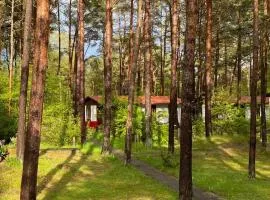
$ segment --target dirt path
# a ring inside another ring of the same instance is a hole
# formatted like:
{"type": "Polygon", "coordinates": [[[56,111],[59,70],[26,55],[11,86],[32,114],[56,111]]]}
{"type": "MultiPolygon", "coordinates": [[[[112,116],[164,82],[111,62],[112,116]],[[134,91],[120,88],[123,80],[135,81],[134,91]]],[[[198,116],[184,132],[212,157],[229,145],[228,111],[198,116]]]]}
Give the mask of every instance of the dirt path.
{"type": "MultiPolygon", "coordinates": [[[[133,159],[131,164],[137,169],[142,172],[146,175],[169,187],[177,192],[179,191],[179,186],[178,181],[175,177],[171,176],[170,176],[143,162],[137,159],[133,159]]],[[[193,199],[198,200],[220,200],[223,199],[214,194],[209,192],[205,192],[195,187],[193,189],[193,199]]],[[[113,154],[117,157],[122,160],[124,160],[124,153],[123,151],[118,149],[119,150],[113,150],[113,154]]]]}

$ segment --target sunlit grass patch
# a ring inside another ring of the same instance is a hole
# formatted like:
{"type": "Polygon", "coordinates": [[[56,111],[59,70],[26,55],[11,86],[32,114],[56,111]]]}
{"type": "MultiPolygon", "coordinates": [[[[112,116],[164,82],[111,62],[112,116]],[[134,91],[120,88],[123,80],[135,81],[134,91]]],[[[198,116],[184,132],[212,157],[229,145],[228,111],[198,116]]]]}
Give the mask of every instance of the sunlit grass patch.
{"type": "MultiPolygon", "coordinates": [[[[164,199],[173,200],[177,198],[177,193],[149,178],[145,176],[140,172],[130,166],[126,167],[123,163],[113,156],[100,156],[101,149],[94,144],[88,143],[82,149],[83,154],[79,151],[55,150],[48,150],[41,155],[39,162],[38,187],[38,199],[46,200],[53,200],[94,199],[98,200],[102,199],[106,200],[113,199],[118,200],[135,199],[149,200],[164,199]]],[[[15,157],[13,153],[5,163],[0,163],[0,200],[15,200],[19,199],[20,185],[20,181],[22,166],[20,162],[15,157]]]]}
{"type": "MultiPolygon", "coordinates": [[[[257,178],[251,181],[248,177],[248,160],[249,140],[248,136],[240,135],[221,135],[219,136],[213,136],[209,139],[205,139],[205,137],[196,137],[193,141],[193,179],[194,185],[206,191],[214,192],[215,193],[226,199],[239,200],[266,200],[270,199],[270,161],[269,148],[265,151],[261,146],[258,140],[258,146],[257,144],[256,168],[257,178]]],[[[150,149],[145,148],[142,144],[137,144],[137,148],[133,149],[135,157],[136,157],[157,168],[167,173],[179,177],[179,165],[173,167],[169,167],[164,164],[164,160],[161,155],[162,153],[167,151],[167,147],[159,147],[155,146],[150,149]]],[[[175,154],[173,158],[176,162],[180,160],[179,147],[177,143],[175,154]]],[[[116,141],[117,146],[123,146],[123,139],[120,141],[116,141]]]]}

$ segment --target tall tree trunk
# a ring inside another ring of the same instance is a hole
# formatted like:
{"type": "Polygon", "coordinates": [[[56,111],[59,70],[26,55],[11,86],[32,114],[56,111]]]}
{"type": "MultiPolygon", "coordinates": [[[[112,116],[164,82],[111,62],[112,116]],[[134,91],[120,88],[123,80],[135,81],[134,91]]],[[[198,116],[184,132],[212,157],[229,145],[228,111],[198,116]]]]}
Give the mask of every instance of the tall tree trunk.
{"type": "Polygon", "coordinates": [[[118,89],[118,95],[121,96],[122,94],[123,88],[122,90],[123,82],[123,62],[124,64],[123,57],[123,36],[122,36],[120,31],[121,29],[121,15],[119,15],[118,27],[119,29],[119,49],[118,47],[119,55],[119,75],[118,86],[119,84],[118,89]]]}
{"type": "Polygon", "coordinates": [[[220,52],[220,26],[219,22],[220,24],[219,20],[220,22],[219,18],[217,24],[218,28],[217,26],[216,40],[216,44],[215,51],[216,49],[215,58],[215,65],[214,80],[214,88],[217,89],[218,83],[218,70],[219,66],[220,52]]]}
{"type": "Polygon", "coordinates": [[[79,83],[80,81],[79,90],[80,90],[79,95],[79,111],[80,115],[81,133],[81,145],[83,145],[86,141],[86,129],[84,100],[85,98],[85,77],[84,48],[84,17],[85,5],[83,0],[78,0],[78,51],[78,55],[77,59],[78,69],[76,69],[80,72],[78,73],[79,77],[79,83]]]}
{"type": "Polygon", "coordinates": [[[225,81],[224,79],[225,83],[225,87],[229,86],[228,85],[228,52],[227,47],[227,43],[225,40],[224,51],[225,56],[224,60],[225,74],[225,81]]]}
{"type": "MultiPolygon", "coordinates": [[[[81,85],[80,87],[81,83],[80,74],[79,57],[80,55],[79,47],[80,43],[79,45],[79,26],[78,29],[78,35],[76,39],[76,58],[75,56],[76,62],[76,76],[75,93],[75,107],[76,107],[75,111],[77,118],[80,112],[80,105],[81,89],[80,91],[81,85]]],[[[78,20],[78,25],[79,23],[79,18],[78,20]]]]}
{"type": "Polygon", "coordinates": [[[58,3],[57,8],[57,17],[58,33],[58,64],[57,75],[61,74],[60,73],[61,63],[61,24],[60,19],[61,21],[60,16],[60,0],[58,0],[57,3],[58,3]]]}
{"type": "Polygon", "coordinates": [[[238,34],[237,51],[237,105],[239,105],[239,102],[241,98],[241,87],[242,71],[241,65],[242,59],[242,29],[241,22],[242,24],[241,18],[241,14],[239,9],[237,13],[238,15],[238,34]]]}
{"type": "Polygon", "coordinates": [[[152,63],[151,56],[151,30],[152,32],[151,25],[151,1],[149,0],[145,0],[145,28],[144,32],[145,36],[145,42],[144,40],[145,46],[145,111],[146,109],[145,118],[145,122],[146,146],[151,146],[152,142],[151,129],[152,113],[151,104],[151,91],[152,87],[151,72],[151,68],[152,63]]]}
{"type": "Polygon", "coordinates": [[[251,96],[251,108],[250,129],[250,138],[249,159],[249,177],[251,178],[255,178],[255,170],[256,150],[256,124],[257,104],[257,91],[258,71],[258,64],[259,38],[258,24],[259,22],[258,16],[259,8],[259,4],[258,0],[253,0],[253,66],[251,70],[251,86],[250,90],[251,96]]]}
{"type": "MultiPolygon", "coordinates": [[[[0,4],[0,52],[2,52],[2,40],[3,32],[1,28],[3,24],[4,20],[3,13],[4,15],[4,3],[0,4]]],[[[0,58],[0,66],[2,62],[2,58],[0,58]]]]}
{"type": "Polygon", "coordinates": [[[170,94],[169,115],[169,130],[168,147],[168,151],[173,154],[174,152],[174,125],[178,125],[177,116],[177,54],[178,34],[178,5],[178,0],[172,0],[171,3],[171,55],[171,83],[170,94]]]}
{"type": "MultiPolygon", "coordinates": [[[[268,54],[269,42],[268,38],[268,34],[267,25],[265,21],[264,21],[266,29],[264,32],[263,42],[261,44],[264,48],[263,54],[263,59],[261,67],[261,131],[262,145],[265,149],[267,145],[267,129],[266,118],[265,105],[267,90],[267,82],[268,54]]],[[[269,17],[268,8],[270,5],[268,5],[269,1],[270,0],[264,0],[264,15],[265,17],[269,17]]]]}
{"type": "Polygon", "coordinates": [[[212,0],[206,0],[207,17],[206,30],[206,58],[205,77],[205,126],[205,133],[206,137],[210,137],[210,136],[212,132],[212,128],[211,109],[212,87],[212,38],[212,0]]]}
{"type": "Polygon", "coordinates": [[[13,91],[13,77],[14,71],[13,67],[14,55],[14,6],[15,0],[12,0],[11,3],[11,19],[10,36],[10,49],[9,66],[9,116],[11,113],[11,103],[13,94],[12,89],[13,91]]]}
{"type": "Polygon", "coordinates": [[[110,153],[111,149],[110,139],[111,125],[111,118],[112,96],[112,90],[111,92],[112,86],[112,34],[112,1],[110,0],[106,0],[106,8],[105,29],[105,40],[104,53],[105,57],[104,64],[104,69],[105,91],[105,96],[104,117],[104,137],[102,149],[102,153],[105,154],[110,153]]]}
{"type": "Polygon", "coordinates": [[[73,53],[72,38],[71,33],[72,35],[72,0],[69,0],[69,4],[68,17],[69,20],[68,25],[68,55],[69,61],[68,59],[69,63],[69,85],[71,93],[72,94],[73,94],[72,81],[72,73],[73,75],[72,71],[73,57],[73,53]]]}
{"type": "Polygon", "coordinates": [[[36,20],[35,43],[35,51],[33,71],[32,80],[32,86],[30,102],[29,121],[28,125],[28,129],[25,142],[25,148],[24,157],[20,199],[25,200],[36,199],[37,185],[37,179],[38,163],[40,144],[41,128],[43,108],[44,92],[45,86],[46,70],[48,66],[48,48],[49,26],[49,0],[37,0],[37,15],[36,20]]]}
{"type": "Polygon", "coordinates": [[[186,43],[184,63],[183,70],[182,79],[183,83],[182,92],[182,98],[181,121],[181,130],[180,139],[181,143],[180,148],[180,160],[179,195],[179,199],[188,200],[192,200],[192,118],[194,110],[195,90],[195,77],[194,73],[195,63],[195,40],[196,40],[197,8],[196,0],[190,0],[186,2],[187,6],[186,8],[187,12],[186,23],[186,43]]]}
{"type": "Polygon", "coordinates": [[[77,117],[78,115],[78,91],[79,87],[78,64],[78,40],[76,35],[74,39],[75,41],[75,53],[73,73],[74,88],[73,95],[73,103],[74,117],[77,117]]]}
{"type": "Polygon", "coordinates": [[[203,82],[203,70],[202,66],[203,62],[203,54],[202,49],[203,51],[202,44],[203,32],[202,29],[202,16],[203,2],[199,1],[198,2],[198,24],[198,63],[197,81],[196,86],[196,104],[197,102],[196,109],[196,113],[198,117],[202,112],[202,104],[203,82]]]}
{"type": "Polygon", "coordinates": [[[134,10],[133,0],[131,0],[131,16],[130,26],[131,24],[130,33],[130,68],[131,70],[129,76],[129,85],[128,106],[128,114],[126,128],[127,126],[127,131],[125,148],[126,158],[126,163],[130,163],[131,159],[132,138],[133,130],[133,125],[132,121],[133,113],[134,95],[135,91],[135,82],[137,67],[139,51],[141,33],[142,15],[142,0],[138,0],[137,25],[136,33],[134,39],[133,26],[133,8],[134,10]]]}
{"type": "Polygon", "coordinates": [[[163,48],[161,64],[161,72],[160,77],[161,91],[161,95],[164,96],[165,90],[164,72],[164,70],[166,66],[166,59],[167,47],[166,49],[167,45],[167,31],[168,27],[167,23],[168,19],[167,21],[167,15],[166,13],[165,19],[165,23],[164,34],[163,41],[161,41],[161,43],[163,42],[163,48]]]}
{"type": "Polygon", "coordinates": [[[25,0],[25,15],[23,39],[23,53],[21,69],[21,84],[20,88],[19,107],[19,118],[18,125],[17,142],[16,153],[18,158],[22,160],[23,159],[24,151],[25,136],[26,122],[26,117],[27,95],[28,83],[29,69],[29,65],[31,44],[31,34],[30,29],[31,31],[32,15],[32,0],[25,0]]]}

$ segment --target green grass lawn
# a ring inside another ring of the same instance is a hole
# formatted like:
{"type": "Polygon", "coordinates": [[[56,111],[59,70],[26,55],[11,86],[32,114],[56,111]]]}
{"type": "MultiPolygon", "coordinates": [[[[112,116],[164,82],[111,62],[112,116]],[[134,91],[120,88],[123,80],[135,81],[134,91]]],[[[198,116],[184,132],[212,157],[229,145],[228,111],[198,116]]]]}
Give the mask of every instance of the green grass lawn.
{"type": "MultiPolygon", "coordinates": [[[[270,200],[270,157],[269,146],[267,151],[263,151],[259,142],[258,143],[256,168],[257,176],[256,180],[249,180],[247,173],[248,163],[248,138],[241,136],[213,136],[210,140],[206,140],[204,137],[194,139],[193,148],[193,181],[196,186],[204,190],[213,192],[226,199],[235,200],[270,200]]],[[[167,173],[178,177],[179,173],[179,144],[176,149],[176,154],[169,159],[163,159],[166,158],[167,151],[166,147],[154,147],[150,149],[145,148],[142,144],[133,145],[134,156],[159,169],[167,173]],[[169,164],[166,162],[163,160],[169,160],[169,164]]],[[[117,139],[114,143],[116,147],[123,148],[123,140],[117,139]]]]}
{"type": "MultiPolygon", "coordinates": [[[[122,162],[112,156],[102,157],[100,154],[100,149],[89,144],[81,151],[84,153],[67,151],[49,151],[42,153],[39,164],[38,183],[38,199],[49,200],[72,200],[76,199],[87,200],[111,200],[146,200],[165,199],[172,200],[177,199],[177,193],[149,178],[145,176],[132,167],[125,167],[122,162]]],[[[22,169],[20,162],[15,159],[13,149],[11,155],[4,163],[0,163],[0,200],[15,200],[19,199],[21,171],[22,169]]]]}

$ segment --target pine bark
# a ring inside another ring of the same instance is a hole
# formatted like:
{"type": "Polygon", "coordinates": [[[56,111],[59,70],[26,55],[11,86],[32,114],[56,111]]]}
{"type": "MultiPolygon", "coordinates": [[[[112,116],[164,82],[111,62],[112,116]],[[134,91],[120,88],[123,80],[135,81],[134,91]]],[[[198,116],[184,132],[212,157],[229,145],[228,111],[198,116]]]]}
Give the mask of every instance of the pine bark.
{"type": "Polygon", "coordinates": [[[216,38],[216,42],[215,51],[216,49],[215,58],[215,66],[214,70],[215,68],[214,73],[214,88],[217,89],[218,85],[218,70],[219,66],[220,52],[220,29],[219,18],[217,24],[218,28],[217,26],[216,38]]]}
{"type": "Polygon", "coordinates": [[[205,77],[205,126],[205,133],[206,137],[210,137],[210,136],[212,132],[212,128],[211,109],[212,87],[212,38],[212,0],[206,0],[207,17],[206,28],[206,58],[205,77]]]}
{"type": "Polygon", "coordinates": [[[238,33],[237,50],[237,105],[239,105],[239,102],[241,98],[241,87],[242,71],[241,62],[242,64],[242,29],[241,22],[242,24],[241,15],[240,11],[238,11],[238,33]]]}
{"type": "Polygon", "coordinates": [[[21,69],[21,84],[20,88],[19,107],[19,118],[18,122],[17,145],[16,150],[17,158],[23,160],[24,150],[25,139],[26,123],[26,117],[27,95],[28,84],[29,70],[30,53],[31,49],[31,34],[32,12],[32,0],[25,0],[25,18],[24,23],[23,44],[23,53],[21,69]]]}
{"type": "Polygon", "coordinates": [[[196,0],[191,0],[187,1],[187,5],[186,10],[187,10],[186,25],[186,44],[184,62],[182,78],[183,83],[182,92],[182,98],[181,121],[181,126],[180,143],[181,141],[180,150],[180,166],[179,189],[179,199],[184,200],[192,200],[192,118],[194,110],[195,90],[195,43],[196,37],[197,13],[197,7],[196,0]]]}
{"type": "Polygon", "coordinates": [[[204,6],[204,2],[202,1],[198,1],[198,43],[198,54],[197,59],[198,57],[197,63],[198,61],[198,70],[197,75],[196,90],[196,112],[195,110],[196,117],[200,116],[202,114],[202,110],[203,98],[202,99],[204,89],[203,86],[204,81],[203,77],[204,72],[203,63],[203,20],[204,12],[203,14],[204,6]]]}
{"type": "Polygon", "coordinates": [[[228,50],[227,43],[225,40],[224,51],[225,56],[224,54],[225,57],[224,60],[225,74],[224,76],[226,77],[224,78],[225,86],[226,88],[228,85],[228,50]]]}
{"type": "MultiPolygon", "coordinates": [[[[267,81],[268,55],[269,41],[268,36],[268,32],[267,27],[268,29],[267,23],[265,26],[266,30],[264,32],[263,42],[264,43],[260,44],[264,46],[263,57],[263,61],[261,67],[261,131],[262,145],[265,149],[267,146],[267,125],[266,118],[265,105],[267,90],[267,81]]],[[[269,0],[264,0],[264,15],[265,17],[269,17],[269,0]]]]}
{"type": "Polygon", "coordinates": [[[167,12],[165,15],[165,19],[163,40],[162,41],[162,37],[161,36],[161,41],[160,41],[163,48],[162,47],[161,54],[161,65],[160,78],[161,96],[164,96],[165,92],[165,82],[164,71],[166,66],[166,62],[167,46],[167,41],[168,25],[168,21],[167,17],[168,19],[167,12]],[[163,46],[162,44],[163,42],[163,46]]]}
{"type": "Polygon", "coordinates": [[[251,108],[250,129],[250,137],[249,158],[249,166],[248,170],[250,179],[251,178],[255,178],[255,171],[256,151],[256,124],[257,104],[257,91],[258,71],[258,67],[259,63],[258,59],[259,45],[259,34],[258,27],[259,19],[258,15],[259,9],[259,4],[258,0],[253,0],[253,65],[251,71],[251,86],[250,90],[251,96],[251,108]]]}
{"type": "Polygon", "coordinates": [[[68,56],[69,60],[68,58],[69,64],[69,85],[71,93],[72,95],[73,93],[72,81],[72,77],[73,71],[72,73],[73,55],[72,39],[71,35],[72,31],[71,27],[72,29],[72,0],[69,0],[69,4],[68,17],[69,20],[68,25],[68,56]]]}
{"type": "Polygon", "coordinates": [[[84,15],[85,7],[84,0],[78,0],[78,49],[78,55],[77,59],[78,69],[76,69],[80,72],[78,73],[79,77],[76,77],[78,78],[80,83],[78,88],[79,90],[78,101],[79,99],[79,108],[81,131],[81,145],[83,145],[86,141],[86,132],[85,113],[84,101],[85,97],[85,72],[84,53],[84,15]]]}
{"type": "Polygon", "coordinates": [[[12,0],[11,3],[11,15],[10,20],[11,18],[10,36],[10,49],[9,66],[9,107],[8,105],[9,111],[9,116],[11,113],[11,103],[13,94],[12,89],[13,91],[13,82],[14,66],[14,8],[15,0],[12,0]]]}
{"type": "Polygon", "coordinates": [[[37,14],[36,19],[35,42],[35,51],[32,81],[30,104],[29,118],[27,136],[26,134],[23,168],[23,172],[21,186],[21,190],[20,199],[23,200],[36,199],[37,189],[37,179],[38,163],[40,144],[41,129],[43,108],[44,92],[45,86],[46,70],[48,66],[48,49],[49,27],[49,0],[37,0],[37,14]]]}
{"type": "Polygon", "coordinates": [[[112,45],[112,1],[110,0],[106,0],[106,8],[105,29],[105,34],[104,55],[104,69],[105,91],[105,96],[104,117],[104,136],[102,149],[102,153],[105,154],[110,153],[111,149],[110,139],[111,125],[111,118],[112,96],[112,45]]]}
{"type": "Polygon", "coordinates": [[[127,123],[126,128],[127,126],[127,131],[125,147],[126,159],[126,163],[130,163],[131,161],[132,142],[133,126],[132,120],[133,114],[134,95],[135,93],[135,80],[136,76],[138,59],[140,42],[141,35],[142,13],[142,0],[138,0],[137,24],[137,28],[134,36],[133,29],[133,14],[134,4],[133,0],[131,0],[131,16],[130,26],[131,24],[130,33],[130,64],[129,85],[128,106],[128,112],[127,123]]]}
{"type": "Polygon", "coordinates": [[[144,30],[145,38],[144,36],[145,42],[145,70],[145,113],[145,128],[146,142],[146,146],[151,146],[152,142],[151,129],[152,113],[151,102],[151,98],[152,82],[151,77],[152,79],[151,72],[151,68],[152,63],[151,56],[151,28],[151,1],[149,0],[145,0],[145,23],[144,28],[146,29],[144,30]]]}
{"type": "Polygon", "coordinates": [[[174,133],[175,125],[178,125],[177,118],[177,56],[178,36],[178,7],[178,0],[172,0],[171,3],[171,50],[171,83],[170,94],[169,115],[169,130],[168,147],[168,151],[173,154],[174,152],[174,133]]]}
{"type": "Polygon", "coordinates": [[[61,63],[61,24],[60,19],[61,21],[60,16],[60,0],[58,0],[57,3],[58,3],[57,8],[57,17],[58,33],[58,64],[57,75],[61,74],[60,73],[61,63]]]}
{"type": "Polygon", "coordinates": [[[77,117],[78,115],[78,93],[79,87],[78,64],[78,39],[76,35],[75,38],[75,51],[73,69],[73,76],[74,84],[73,99],[73,103],[74,117],[77,117]]]}

